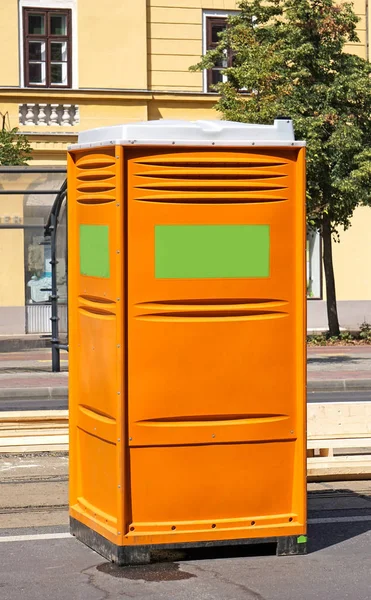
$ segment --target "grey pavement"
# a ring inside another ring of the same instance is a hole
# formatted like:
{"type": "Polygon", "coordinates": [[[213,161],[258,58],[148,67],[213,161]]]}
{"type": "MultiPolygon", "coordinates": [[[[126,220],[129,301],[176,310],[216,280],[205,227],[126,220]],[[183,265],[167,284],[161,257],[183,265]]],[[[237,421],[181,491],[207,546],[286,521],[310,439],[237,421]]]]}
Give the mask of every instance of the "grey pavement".
{"type": "Polygon", "coordinates": [[[29,350],[46,348],[50,349],[50,336],[37,334],[17,334],[15,335],[0,335],[0,353],[21,352],[29,350]]]}
{"type": "MultiPolygon", "coordinates": [[[[27,401],[37,397],[44,401],[63,397],[67,402],[68,390],[68,352],[61,352],[61,373],[51,373],[51,349],[32,349],[21,352],[7,353],[0,353],[0,401],[4,399],[18,398],[27,401]]],[[[308,392],[371,392],[371,346],[331,347],[309,347],[307,360],[308,392]]]]}
{"type": "Polygon", "coordinates": [[[208,548],[172,554],[168,553],[162,562],[143,567],[117,567],[68,535],[67,482],[67,456],[62,454],[49,456],[36,454],[27,456],[0,456],[0,600],[111,600],[130,598],[145,600],[294,600],[299,597],[304,600],[371,600],[371,481],[312,483],[308,485],[309,532],[309,555],[299,557],[277,557],[269,554],[273,549],[269,546],[208,548]],[[34,538],[41,535],[52,539],[34,538]]]}
{"type": "Polygon", "coordinates": [[[144,567],[118,568],[73,539],[54,539],[48,540],[0,543],[0,592],[3,600],[51,600],[115,600],[119,598],[134,598],[141,600],[294,600],[299,597],[305,600],[371,600],[371,540],[370,523],[366,521],[346,524],[316,524],[309,527],[309,536],[312,541],[311,552],[305,557],[248,556],[241,548],[224,550],[222,554],[213,550],[189,556],[184,560],[154,564],[144,567]]]}
{"type": "Polygon", "coordinates": [[[307,366],[308,390],[313,391],[335,391],[358,390],[367,390],[371,391],[371,346],[327,346],[325,347],[308,347],[307,356],[307,366]]]}
{"type": "Polygon", "coordinates": [[[68,395],[68,352],[61,352],[61,373],[51,373],[51,349],[32,349],[21,352],[11,353],[0,353],[0,401],[12,399],[29,400],[36,398],[44,401],[54,398],[62,398],[67,399],[68,395]]]}
{"type": "Polygon", "coordinates": [[[358,391],[358,389],[346,391],[340,390],[335,392],[333,391],[321,391],[317,392],[308,390],[307,395],[307,403],[321,403],[342,402],[346,403],[355,402],[371,402],[371,390],[367,391],[358,391]]]}
{"type": "MultiPolygon", "coordinates": [[[[22,390],[22,396],[18,392],[18,388],[11,390],[11,395],[6,394],[2,395],[5,390],[0,390],[0,411],[25,411],[48,410],[68,410],[68,388],[47,388],[22,390]]],[[[336,392],[330,391],[323,391],[317,392],[309,390],[307,394],[307,403],[321,403],[342,402],[346,403],[355,402],[371,402],[371,391],[363,391],[353,390],[347,391],[341,390],[336,392]]]]}

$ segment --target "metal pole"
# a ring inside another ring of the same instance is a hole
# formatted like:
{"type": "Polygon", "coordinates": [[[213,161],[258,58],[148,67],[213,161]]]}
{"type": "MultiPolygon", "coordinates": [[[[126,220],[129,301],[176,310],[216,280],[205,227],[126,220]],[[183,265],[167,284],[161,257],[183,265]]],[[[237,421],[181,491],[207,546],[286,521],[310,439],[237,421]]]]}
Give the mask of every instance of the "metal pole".
{"type": "Polygon", "coordinates": [[[51,218],[51,259],[50,263],[52,267],[52,293],[51,298],[52,314],[51,318],[52,326],[52,337],[51,341],[52,345],[52,372],[60,372],[60,354],[59,343],[58,308],[57,303],[58,299],[57,290],[57,269],[56,269],[58,262],[56,259],[56,235],[57,215],[52,211],[51,218]]]}

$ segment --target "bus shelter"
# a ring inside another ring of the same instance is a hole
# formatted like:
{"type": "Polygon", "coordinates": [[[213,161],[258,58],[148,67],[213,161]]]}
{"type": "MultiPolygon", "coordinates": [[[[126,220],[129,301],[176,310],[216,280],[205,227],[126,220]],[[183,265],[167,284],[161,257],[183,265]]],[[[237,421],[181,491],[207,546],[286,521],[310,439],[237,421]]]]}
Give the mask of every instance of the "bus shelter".
{"type": "MultiPolygon", "coordinates": [[[[52,208],[59,207],[62,216],[66,192],[66,169],[62,166],[0,166],[0,175],[0,334],[13,336],[27,334],[39,334],[45,337],[50,337],[54,347],[60,342],[58,331],[67,331],[67,312],[66,291],[66,268],[65,245],[59,260],[53,254],[52,246],[57,247],[57,224],[54,220],[52,208]],[[58,317],[56,305],[58,294],[56,290],[57,283],[60,283],[60,294],[61,306],[58,317]],[[52,270],[55,270],[55,286],[53,291],[53,281],[52,270]]],[[[54,352],[54,370],[58,370],[57,352],[54,352]]]]}

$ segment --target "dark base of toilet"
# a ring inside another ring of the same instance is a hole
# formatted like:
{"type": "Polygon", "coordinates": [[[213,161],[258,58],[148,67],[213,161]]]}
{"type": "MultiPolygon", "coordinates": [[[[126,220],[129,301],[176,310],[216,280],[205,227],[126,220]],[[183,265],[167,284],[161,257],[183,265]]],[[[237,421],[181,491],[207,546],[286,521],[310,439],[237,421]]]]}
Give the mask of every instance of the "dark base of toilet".
{"type": "Polygon", "coordinates": [[[96,532],[74,518],[70,518],[70,533],[83,543],[107,559],[119,565],[138,565],[149,564],[151,561],[151,554],[156,551],[165,550],[187,550],[199,548],[206,548],[226,546],[237,546],[267,544],[276,544],[276,556],[301,555],[307,554],[307,539],[305,535],[287,536],[278,536],[274,537],[221,540],[190,543],[159,544],[135,546],[119,546],[114,544],[96,532]]]}

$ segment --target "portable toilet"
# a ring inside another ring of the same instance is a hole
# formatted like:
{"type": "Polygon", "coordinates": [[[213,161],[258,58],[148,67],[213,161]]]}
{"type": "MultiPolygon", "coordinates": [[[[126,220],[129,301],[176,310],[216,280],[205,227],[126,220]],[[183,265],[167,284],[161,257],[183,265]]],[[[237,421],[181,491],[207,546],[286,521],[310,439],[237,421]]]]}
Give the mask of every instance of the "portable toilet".
{"type": "Polygon", "coordinates": [[[101,128],[80,133],[78,143],[70,147],[68,159],[69,312],[70,380],[70,504],[71,532],[84,543],[118,564],[148,562],[152,550],[198,546],[276,542],[278,554],[305,553],[306,544],[306,391],[305,318],[306,296],[305,265],[305,143],[296,141],[291,120],[278,118],[271,126],[218,121],[154,121],[101,128]]]}

